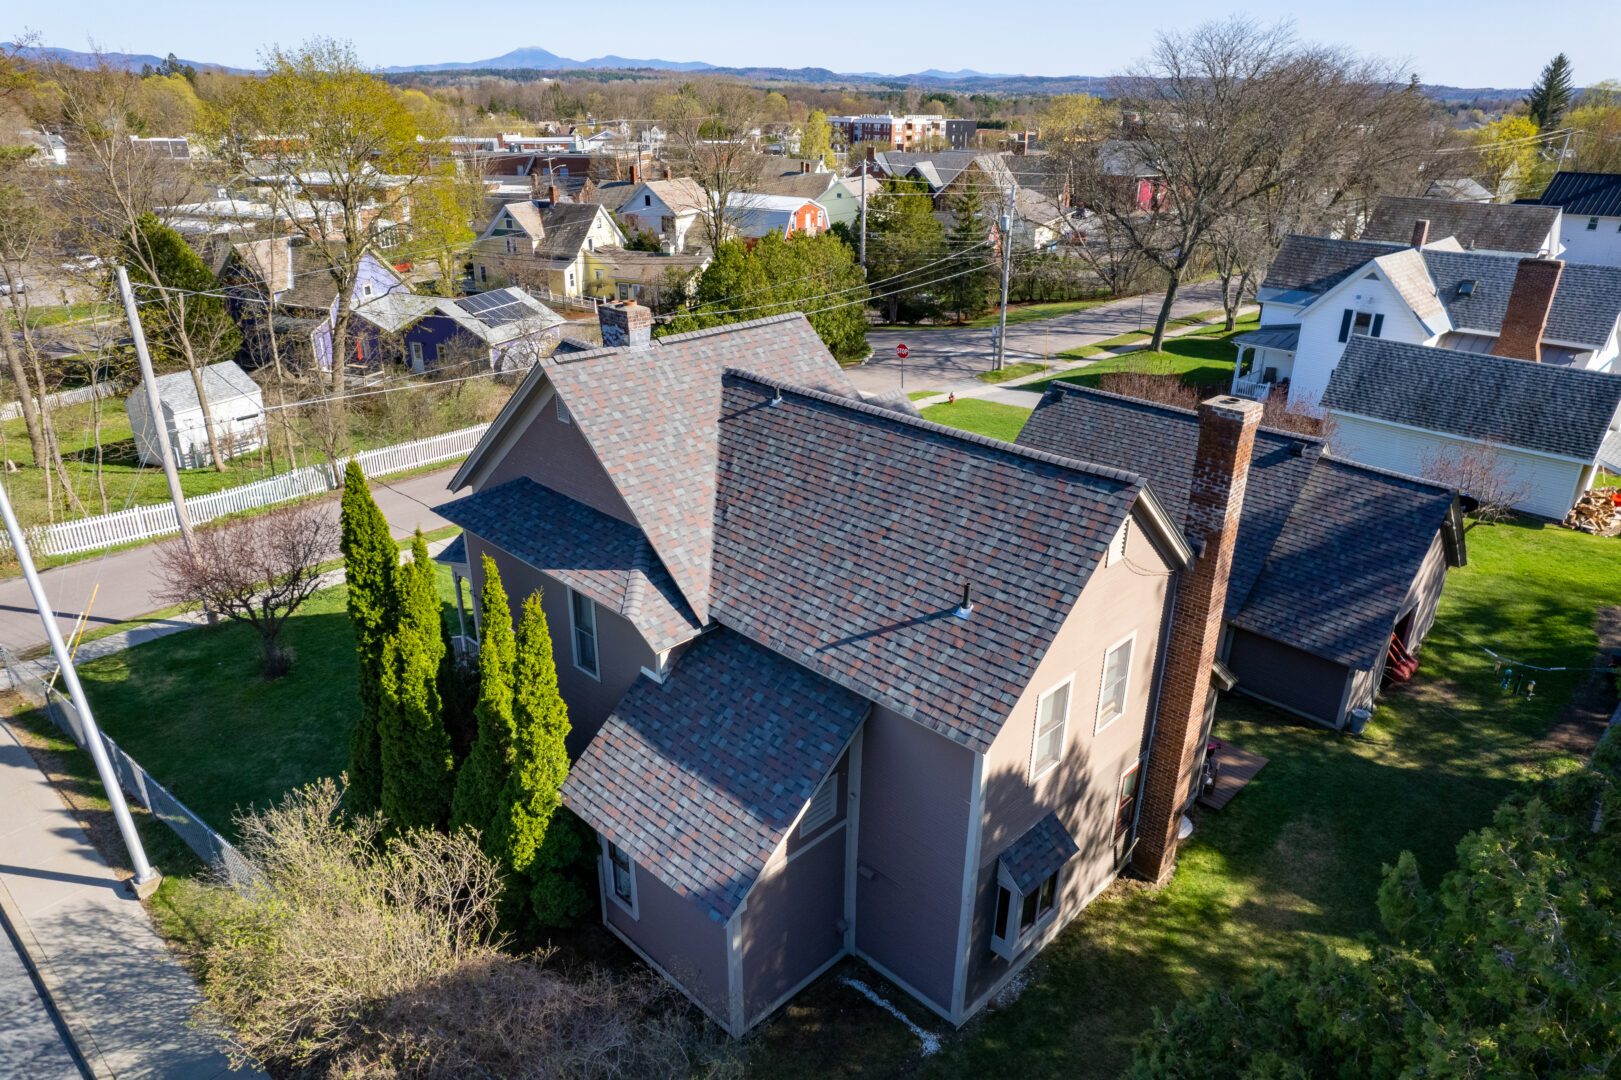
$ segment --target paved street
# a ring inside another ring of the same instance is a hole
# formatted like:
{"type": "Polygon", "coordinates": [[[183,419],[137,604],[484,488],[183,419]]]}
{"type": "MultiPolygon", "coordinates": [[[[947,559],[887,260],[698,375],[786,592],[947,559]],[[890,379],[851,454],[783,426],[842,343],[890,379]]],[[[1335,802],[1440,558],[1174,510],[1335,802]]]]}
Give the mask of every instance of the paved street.
{"type": "MultiPolygon", "coordinates": [[[[847,372],[862,394],[886,393],[902,387],[909,392],[939,389],[989,369],[992,353],[991,330],[975,328],[909,329],[887,328],[869,330],[868,341],[875,351],[868,362],[847,372]],[[907,343],[910,354],[904,363],[895,357],[895,344],[907,343]]],[[[1118,301],[1068,315],[1009,327],[1007,357],[1008,363],[1035,360],[1153,325],[1163,296],[1118,301]]],[[[1182,287],[1173,308],[1173,318],[1216,308],[1220,306],[1220,284],[1213,280],[1182,287]]]]}
{"type": "MultiPolygon", "coordinates": [[[[64,637],[69,633],[97,583],[101,584],[89,620],[91,628],[125,622],[167,605],[152,597],[159,584],[155,543],[100,557],[95,555],[69,565],[44,571],[41,575],[64,637]]],[[[449,524],[429,509],[455,497],[446,489],[453,467],[386,484],[374,481],[373,492],[396,537],[405,537],[419,525],[426,533],[449,524]]],[[[46,638],[25,582],[18,576],[0,582],[0,643],[15,653],[44,643],[46,638]]],[[[334,497],[321,504],[335,518],[339,511],[339,501],[334,497]]]]}
{"type": "Polygon", "coordinates": [[[73,1055],[66,1031],[43,1000],[12,935],[0,927],[0,1080],[80,1080],[83,1075],[73,1055]]]}

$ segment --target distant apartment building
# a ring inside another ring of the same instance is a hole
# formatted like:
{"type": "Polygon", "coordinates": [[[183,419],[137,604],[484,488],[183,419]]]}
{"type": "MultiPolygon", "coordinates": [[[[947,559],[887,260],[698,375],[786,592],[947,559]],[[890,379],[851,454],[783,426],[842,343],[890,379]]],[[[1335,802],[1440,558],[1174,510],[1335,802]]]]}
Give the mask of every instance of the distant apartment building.
{"type": "Polygon", "coordinates": [[[967,149],[973,141],[976,124],[971,120],[949,119],[939,114],[912,114],[897,116],[886,114],[864,114],[857,116],[837,116],[827,118],[836,140],[846,146],[861,142],[886,142],[895,149],[907,151],[923,149],[937,138],[946,149],[967,149]]]}

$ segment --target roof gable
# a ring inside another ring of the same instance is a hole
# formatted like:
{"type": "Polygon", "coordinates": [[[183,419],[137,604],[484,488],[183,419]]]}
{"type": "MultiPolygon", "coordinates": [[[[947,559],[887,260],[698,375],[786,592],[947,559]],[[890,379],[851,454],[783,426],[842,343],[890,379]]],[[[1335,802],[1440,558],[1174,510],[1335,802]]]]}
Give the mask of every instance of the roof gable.
{"type": "Polygon", "coordinates": [[[1352,337],[1321,398],[1324,408],[1421,429],[1592,462],[1621,404],[1621,375],[1364,337],[1352,337]]]}
{"type": "Polygon", "coordinates": [[[1557,207],[1460,201],[1439,198],[1380,196],[1362,234],[1362,240],[1410,243],[1415,222],[1422,219],[1429,222],[1428,236],[1437,239],[1454,236],[1464,248],[1530,255],[1545,251],[1559,219],[1557,207]]]}
{"type": "Polygon", "coordinates": [[[961,432],[855,401],[799,389],[733,371],[723,381],[711,612],[718,621],[795,662],[978,752],[990,746],[1142,489],[1138,477],[961,432]],[[955,615],[965,581],[972,586],[973,612],[966,620],[955,615]]]}
{"type": "Polygon", "coordinates": [[[1373,259],[1400,250],[1404,245],[1340,240],[1291,234],[1286,237],[1261,284],[1262,288],[1283,293],[1302,293],[1307,302],[1333,288],[1373,259]]]}

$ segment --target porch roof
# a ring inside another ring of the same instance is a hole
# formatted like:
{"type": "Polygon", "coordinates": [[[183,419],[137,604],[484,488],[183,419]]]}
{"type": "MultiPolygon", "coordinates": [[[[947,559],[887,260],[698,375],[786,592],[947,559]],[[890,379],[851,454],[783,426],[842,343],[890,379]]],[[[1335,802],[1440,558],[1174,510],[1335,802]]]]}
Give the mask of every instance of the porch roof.
{"type": "Polygon", "coordinates": [[[1233,338],[1233,344],[1240,346],[1249,346],[1294,352],[1298,345],[1301,323],[1289,323],[1264,326],[1233,338]]]}

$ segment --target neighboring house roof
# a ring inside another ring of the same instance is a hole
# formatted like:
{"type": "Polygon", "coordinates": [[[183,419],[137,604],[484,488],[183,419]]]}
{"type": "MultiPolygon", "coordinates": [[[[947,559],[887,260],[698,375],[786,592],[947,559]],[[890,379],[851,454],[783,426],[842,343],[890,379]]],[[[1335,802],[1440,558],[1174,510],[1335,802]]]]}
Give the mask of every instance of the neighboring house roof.
{"type": "Polygon", "coordinates": [[[644,349],[593,349],[532,370],[451,481],[452,491],[460,487],[502,440],[511,417],[521,414],[529,398],[550,380],[700,621],[708,621],[722,370],[738,367],[834,393],[855,396],[854,388],[803,315],[793,313],[661,338],[644,349]]]}
{"type": "Polygon", "coordinates": [[[1142,140],[1130,140],[1118,139],[1104,141],[1098,148],[1098,158],[1102,171],[1106,175],[1143,179],[1157,177],[1160,172],[1146,161],[1152,147],[1142,140]]]}
{"type": "MultiPolygon", "coordinates": [[[[1360,670],[1372,667],[1386,645],[1399,605],[1453,504],[1453,493],[1442,486],[1328,458],[1319,439],[1263,427],[1256,432],[1224,612],[1234,623],[1360,670]],[[1311,591],[1319,600],[1292,608],[1273,601],[1276,596],[1299,596],[1311,591]],[[1345,498],[1318,497],[1317,491],[1343,490],[1345,498]],[[1391,582],[1400,580],[1401,592],[1393,595],[1391,582]]],[[[1198,444],[1198,418],[1195,412],[1086,388],[1057,384],[1041,400],[1019,436],[1019,444],[1143,473],[1174,521],[1185,519],[1198,444]]]]}
{"type": "Polygon", "coordinates": [[[1261,284],[1262,288],[1283,293],[1301,293],[1307,299],[1326,292],[1373,259],[1402,249],[1407,245],[1341,240],[1292,234],[1286,237],[1261,284]]]}
{"type": "Polygon", "coordinates": [[[632,686],[572,769],[562,791],[565,803],[677,894],[701,904],[710,918],[723,923],[735,912],[808,800],[833,766],[868,711],[868,702],[726,629],[707,634],[683,656],[663,684],[642,677],[632,686]]]}
{"type": "Polygon", "coordinates": [[[1047,226],[1062,222],[1065,217],[1064,211],[1054,199],[1032,188],[1018,187],[1015,194],[1015,203],[1019,216],[1025,221],[1036,225],[1047,226]]]}
{"type": "MultiPolygon", "coordinates": [[[[261,390],[257,383],[233,361],[228,360],[203,367],[200,372],[204,390],[210,403],[218,402],[246,396],[262,400],[261,390]]],[[[176,413],[201,408],[196,387],[190,371],[186,370],[156,377],[154,383],[161,403],[176,413]]],[[[139,383],[131,397],[138,396],[144,404],[144,391],[139,383]]]]}
{"type": "MultiPolygon", "coordinates": [[[[338,291],[337,284],[330,271],[330,262],[320,245],[305,244],[292,246],[292,286],[276,300],[279,306],[319,309],[322,313],[329,311],[338,291]]],[[[391,266],[368,251],[361,258],[381,268],[403,288],[404,283],[400,276],[391,266]]],[[[332,247],[332,258],[345,258],[345,250],[340,244],[332,247]]]]}
{"type": "Polygon", "coordinates": [[[921,416],[920,412],[905,390],[897,389],[892,391],[871,395],[863,395],[863,400],[870,404],[881,408],[911,416],[921,416]]]}
{"type": "Polygon", "coordinates": [[[1330,379],[1321,402],[1324,408],[1430,431],[1592,462],[1606,438],[1621,402],[1621,375],[1482,354],[1406,344],[1388,339],[1352,337],[1330,379]]]}
{"type": "Polygon", "coordinates": [[[1025,896],[1033,894],[1043,881],[1055,873],[1079,851],[1079,847],[1055,813],[1049,812],[998,855],[1000,867],[1008,876],[1016,891],[1025,896]]]}
{"type": "Polygon", "coordinates": [[[1540,205],[1560,207],[1567,216],[1592,216],[1621,217],[1621,173],[1570,172],[1557,172],[1542,195],[1540,205]]]}
{"type": "Polygon", "coordinates": [[[728,207],[750,210],[756,210],[771,213],[794,213],[810,203],[814,202],[814,197],[805,197],[747,192],[734,192],[728,198],[728,207]]]}
{"type": "Polygon", "coordinates": [[[643,187],[661,201],[672,211],[677,213],[705,211],[709,206],[707,193],[699,182],[691,178],[669,179],[671,180],[648,181],[629,192],[626,199],[618,208],[618,213],[635,212],[636,207],[631,205],[633,196],[640,192],[643,187]]]}
{"type": "Polygon", "coordinates": [[[584,246],[598,215],[607,212],[601,205],[594,203],[560,203],[541,208],[538,213],[544,229],[544,234],[535,250],[536,257],[572,262],[584,246]]]}
{"type": "Polygon", "coordinates": [[[435,509],[441,516],[507,552],[632,623],[655,651],[662,651],[698,635],[700,624],[640,530],[543,486],[528,478],[518,478],[435,509]]]}
{"type": "Polygon", "coordinates": [[[1436,180],[1430,186],[1427,193],[1429,197],[1476,202],[1489,202],[1492,197],[1491,192],[1471,178],[1457,178],[1436,180]]]}
{"type": "Polygon", "coordinates": [[[1382,196],[1377,202],[1362,233],[1362,240],[1401,243],[1410,242],[1415,221],[1422,219],[1430,221],[1428,236],[1437,240],[1452,235],[1467,249],[1506,252],[1534,255],[1546,247],[1550,234],[1558,223],[1560,212],[1557,207],[1468,202],[1437,198],[1382,196]]]}
{"type": "MultiPolygon", "coordinates": [[[[504,204],[503,209],[516,225],[533,239],[538,240],[545,236],[546,229],[542,222],[539,208],[530,199],[504,204]]],[[[500,220],[499,214],[496,220],[500,220]]]]}
{"type": "Polygon", "coordinates": [[[264,282],[272,294],[280,294],[289,289],[293,282],[293,272],[292,245],[289,237],[256,240],[233,244],[232,248],[241,262],[259,281],[264,282]]]}
{"type": "MultiPolygon", "coordinates": [[[[1454,328],[1495,333],[1500,330],[1518,269],[1519,257],[1478,252],[1459,252],[1425,248],[1422,253],[1437,294],[1446,305],[1454,328]],[[1476,286],[1468,296],[1459,296],[1457,286],[1464,281],[1476,281],[1476,286]]],[[[1621,267],[1567,263],[1562,271],[1542,338],[1603,348],[1621,319],[1621,267]]]]}
{"type": "Polygon", "coordinates": [[[711,259],[711,252],[701,249],[678,253],[645,252],[622,249],[600,249],[595,254],[597,260],[610,268],[618,280],[635,280],[647,283],[662,283],[667,272],[672,269],[689,274],[703,269],[711,259]]]}
{"type": "Polygon", "coordinates": [[[981,155],[976,151],[946,151],[924,152],[881,151],[874,154],[874,160],[886,174],[895,177],[904,177],[915,167],[934,191],[952,184],[981,155]]]}
{"type": "Polygon", "coordinates": [[[790,173],[764,180],[756,187],[761,194],[790,197],[802,200],[820,200],[840,180],[835,174],[827,172],[790,173]]]}
{"type": "Polygon", "coordinates": [[[564,318],[516,286],[457,298],[426,296],[397,291],[370,297],[354,307],[353,313],[390,333],[396,333],[425,317],[437,315],[451,319],[463,330],[487,344],[498,345],[519,338],[528,337],[565,322],[564,318]]]}
{"type": "Polygon", "coordinates": [[[794,387],[778,380],[728,370],[723,386],[710,610],[716,620],[780,654],[975,751],[991,745],[1143,487],[1138,476],[967,433],[847,398],[794,387]],[[964,582],[972,587],[973,612],[966,620],[956,615],[964,582]]]}

